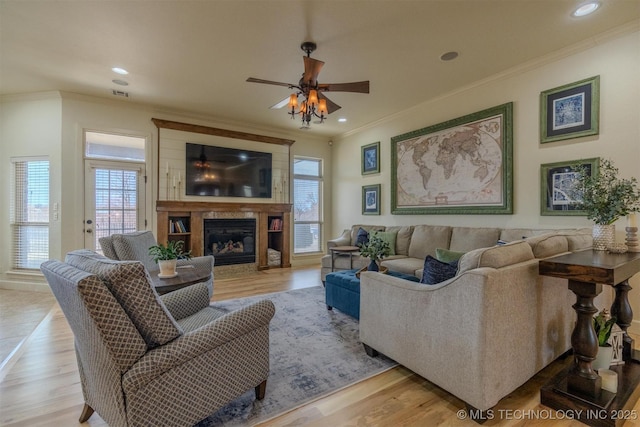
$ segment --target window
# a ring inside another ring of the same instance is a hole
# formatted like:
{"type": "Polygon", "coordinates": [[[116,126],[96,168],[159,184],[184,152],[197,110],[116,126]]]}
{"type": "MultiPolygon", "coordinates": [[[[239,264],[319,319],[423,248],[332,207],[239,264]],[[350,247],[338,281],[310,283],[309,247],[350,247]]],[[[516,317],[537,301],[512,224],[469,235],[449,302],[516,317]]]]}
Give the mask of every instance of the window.
{"type": "Polygon", "coordinates": [[[320,159],[301,158],[295,157],[294,162],[294,186],[293,190],[294,220],[294,254],[320,252],[321,221],[322,191],[322,164],[320,159]]]}
{"type": "Polygon", "coordinates": [[[45,158],[16,158],[12,160],[13,170],[12,177],[14,181],[12,188],[13,192],[11,201],[12,255],[12,269],[38,269],[41,263],[49,259],[49,161],[45,158]]]}

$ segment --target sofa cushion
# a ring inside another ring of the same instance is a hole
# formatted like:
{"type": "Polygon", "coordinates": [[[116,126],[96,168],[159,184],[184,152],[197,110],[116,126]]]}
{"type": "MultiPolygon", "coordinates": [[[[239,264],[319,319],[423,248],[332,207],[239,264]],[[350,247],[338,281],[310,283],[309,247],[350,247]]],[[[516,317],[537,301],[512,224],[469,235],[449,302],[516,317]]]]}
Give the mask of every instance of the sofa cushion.
{"type": "Polygon", "coordinates": [[[436,248],[436,259],[442,262],[451,263],[449,262],[457,261],[466,253],[464,252],[452,251],[447,249],[441,248],[436,248]]]}
{"type": "Polygon", "coordinates": [[[413,230],[413,226],[390,226],[392,227],[387,227],[385,231],[390,232],[397,232],[396,239],[395,251],[397,255],[408,255],[409,246],[411,241],[413,230]]]}
{"type": "Polygon", "coordinates": [[[382,232],[379,231],[372,234],[378,237],[383,241],[388,243],[389,245],[390,250],[388,256],[396,255],[395,245],[396,247],[396,240],[397,232],[390,232],[386,231],[382,232]]]}
{"type": "Polygon", "coordinates": [[[365,225],[357,224],[359,225],[353,225],[351,228],[350,237],[351,235],[351,242],[350,244],[355,246],[356,244],[357,235],[360,229],[361,228],[370,233],[372,232],[370,231],[385,231],[385,226],[365,225]]]}
{"type": "Polygon", "coordinates": [[[415,226],[409,247],[408,256],[412,258],[417,258],[421,264],[427,255],[435,256],[435,251],[437,247],[445,248],[449,248],[449,246],[451,235],[451,227],[447,226],[419,225],[415,226]]]}
{"type": "Polygon", "coordinates": [[[365,229],[361,228],[359,228],[356,237],[355,245],[358,246],[368,243],[369,239],[369,234],[365,229]]]}
{"type": "Polygon", "coordinates": [[[553,231],[549,229],[540,229],[518,228],[505,229],[501,231],[499,239],[504,241],[509,242],[522,240],[531,237],[549,233],[553,231]]]}
{"type": "Polygon", "coordinates": [[[389,270],[409,275],[415,275],[417,271],[423,268],[424,260],[422,259],[406,257],[401,257],[399,258],[392,258],[388,259],[386,258],[382,260],[381,265],[389,268],[389,270]]]}
{"type": "Polygon", "coordinates": [[[450,246],[446,246],[449,250],[465,252],[475,249],[494,246],[500,237],[501,230],[498,228],[472,227],[452,227],[450,246]]]}
{"type": "Polygon", "coordinates": [[[524,241],[519,241],[487,248],[481,248],[468,252],[460,258],[458,266],[458,275],[466,271],[477,268],[482,267],[501,268],[510,265],[534,259],[534,256],[530,245],[524,241]]]}
{"type": "Polygon", "coordinates": [[[435,284],[440,283],[455,276],[458,262],[454,261],[449,263],[440,261],[429,255],[425,259],[422,277],[420,283],[432,285],[435,284]]]}
{"type": "Polygon", "coordinates": [[[67,254],[65,262],[79,269],[98,276],[104,283],[121,305],[144,339],[149,348],[164,344],[180,336],[184,332],[168,312],[155,290],[151,285],[144,266],[138,261],[115,261],[88,250],[77,250],[67,254]]]}
{"type": "Polygon", "coordinates": [[[527,238],[526,241],[531,247],[535,258],[545,258],[569,251],[568,250],[568,243],[566,237],[553,233],[549,233],[538,236],[527,238]]]}

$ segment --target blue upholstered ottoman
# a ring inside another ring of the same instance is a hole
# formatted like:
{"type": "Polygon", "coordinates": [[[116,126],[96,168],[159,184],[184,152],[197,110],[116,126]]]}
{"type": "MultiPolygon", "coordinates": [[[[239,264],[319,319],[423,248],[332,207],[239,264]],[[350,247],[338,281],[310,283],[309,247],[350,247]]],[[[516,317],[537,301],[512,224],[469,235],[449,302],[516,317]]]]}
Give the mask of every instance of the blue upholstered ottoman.
{"type": "MultiPolygon", "coordinates": [[[[325,294],[327,309],[337,308],[342,312],[359,320],[360,306],[360,281],[356,276],[357,269],[329,273],[326,277],[325,282],[325,294]]],[[[396,272],[390,271],[387,274],[416,282],[420,281],[417,277],[396,272]]]]}

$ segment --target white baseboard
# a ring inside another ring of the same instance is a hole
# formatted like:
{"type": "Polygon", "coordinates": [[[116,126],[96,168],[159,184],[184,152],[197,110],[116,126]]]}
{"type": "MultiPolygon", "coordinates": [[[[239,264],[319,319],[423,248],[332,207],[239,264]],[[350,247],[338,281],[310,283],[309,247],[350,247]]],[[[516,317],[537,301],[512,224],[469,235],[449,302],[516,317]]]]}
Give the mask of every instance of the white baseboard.
{"type": "Polygon", "coordinates": [[[638,320],[634,319],[628,329],[628,332],[632,334],[639,335],[640,335],[640,320],[638,320]]]}
{"type": "Polygon", "coordinates": [[[28,282],[20,282],[4,280],[0,280],[0,289],[15,290],[24,291],[41,292],[45,292],[52,293],[48,283],[28,282]]]}

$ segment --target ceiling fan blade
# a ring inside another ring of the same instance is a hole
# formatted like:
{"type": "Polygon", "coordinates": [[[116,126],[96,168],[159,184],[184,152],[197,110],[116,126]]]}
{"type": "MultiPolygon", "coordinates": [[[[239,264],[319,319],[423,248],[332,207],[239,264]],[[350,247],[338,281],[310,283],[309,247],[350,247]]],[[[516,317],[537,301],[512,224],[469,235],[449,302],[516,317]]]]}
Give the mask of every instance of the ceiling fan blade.
{"type": "Polygon", "coordinates": [[[288,96],[281,101],[268,108],[272,109],[279,109],[285,107],[289,102],[290,97],[288,96]]]}
{"type": "Polygon", "coordinates": [[[369,93],[370,81],[361,81],[359,82],[343,83],[339,83],[319,84],[319,90],[330,92],[336,92],[340,91],[345,92],[369,93]]]}
{"type": "Polygon", "coordinates": [[[254,78],[249,77],[246,81],[249,82],[265,84],[268,84],[282,86],[293,88],[297,86],[289,83],[279,82],[254,78]]]}
{"type": "Polygon", "coordinates": [[[320,93],[318,93],[319,100],[320,99],[325,99],[327,104],[327,110],[328,114],[330,114],[337,110],[341,108],[342,107],[336,104],[325,96],[324,94],[320,93]]]}
{"type": "Polygon", "coordinates": [[[308,84],[311,86],[315,86],[317,82],[318,75],[325,62],[308,57],[303,57],[305,70],[302,79],[303,82],[308,84]]]}

